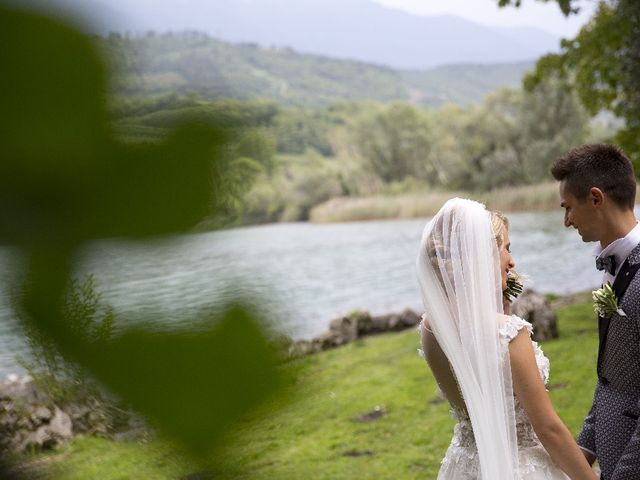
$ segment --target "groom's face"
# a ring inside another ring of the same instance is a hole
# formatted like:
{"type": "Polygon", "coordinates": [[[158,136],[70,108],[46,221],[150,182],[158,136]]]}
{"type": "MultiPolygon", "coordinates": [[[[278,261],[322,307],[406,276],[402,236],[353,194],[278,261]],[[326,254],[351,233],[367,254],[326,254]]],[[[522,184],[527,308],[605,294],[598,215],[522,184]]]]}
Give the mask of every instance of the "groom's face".
{"type": "Polygon", "coordinates": [[[565,209],[564,222],[565,227],[573,227],[577,229],[581,237],[584,242],[590,242],[599,240],[596,229],[596,222],[594,219],[592,204],[588,198],[580,199],[577,198],[565,188],[565,182],[560,182],[560,193],[561,207],[565,209]]]}

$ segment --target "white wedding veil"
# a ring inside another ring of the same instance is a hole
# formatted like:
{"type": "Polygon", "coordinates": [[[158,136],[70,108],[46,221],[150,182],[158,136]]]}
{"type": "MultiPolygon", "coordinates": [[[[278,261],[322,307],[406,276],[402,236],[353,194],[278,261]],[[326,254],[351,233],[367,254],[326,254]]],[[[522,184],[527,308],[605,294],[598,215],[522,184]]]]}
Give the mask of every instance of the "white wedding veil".
{"type": "Polygon", "coordinates": [[[417,262],[418,278],[426,315],[435,338],[450,363],[470,418],[479,455],[481,478],[487,480],[512,480],[517,478],[518,458],[514,401],[508,350],[500,343],[499,328],[504,320],[502,302],[500,259],[497,243],[491,228],[490,214],[484,206],[474,201],[455,198],[448,201],[425,227],[417,262]]]}

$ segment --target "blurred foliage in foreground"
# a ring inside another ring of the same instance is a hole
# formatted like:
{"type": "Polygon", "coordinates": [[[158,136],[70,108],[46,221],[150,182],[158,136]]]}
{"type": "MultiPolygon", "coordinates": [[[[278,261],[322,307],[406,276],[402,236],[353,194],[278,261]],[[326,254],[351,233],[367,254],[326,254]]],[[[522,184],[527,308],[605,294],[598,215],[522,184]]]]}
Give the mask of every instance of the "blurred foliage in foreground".
{"type": "Polygon", "coordinates": [[[124,143],[114,138],[107,110],[105,67],[92,41],[67,25],[38,14],[0,7],[0,62],[4,68],[0,80],[0,220],[0,243],[18,247],[26,259],[24,271],[15,276],[18,280],[20,319],[52,342],[66,361],[75,362],[146,418],[154,426],[204,463],[210,462],[232,424],[274,394],[285,381],[276,351],[267,339],[258,316],[247,305],[231,304],[223,315],[183,320],[198,327],[197,332],[161,333],[145,329],[121,329],[117,335],[88,337],[78,332],[65,309],[79,248],[97,238],[118,237],[141,241],[152,236],[174,234],[190,228],[225,196],[214,187],[228,165],[230,142],[234,134],[221,125],[186,123],[170,128],[162,141],[144,144],[124,143]]]}

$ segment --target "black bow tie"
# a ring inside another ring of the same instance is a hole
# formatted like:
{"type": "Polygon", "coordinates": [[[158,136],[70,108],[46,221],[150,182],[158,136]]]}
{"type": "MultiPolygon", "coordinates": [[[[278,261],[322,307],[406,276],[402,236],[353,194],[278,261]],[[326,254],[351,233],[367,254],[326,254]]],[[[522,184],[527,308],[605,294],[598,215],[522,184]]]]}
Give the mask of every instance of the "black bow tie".
{"type": "Polygon", "coordinates": [[[612,275],[615,275],[616,267],[616,261],[615,256],[612,255],[604,257],[596,257],[596,268],[599,270],[605,270],[612,275]]]}

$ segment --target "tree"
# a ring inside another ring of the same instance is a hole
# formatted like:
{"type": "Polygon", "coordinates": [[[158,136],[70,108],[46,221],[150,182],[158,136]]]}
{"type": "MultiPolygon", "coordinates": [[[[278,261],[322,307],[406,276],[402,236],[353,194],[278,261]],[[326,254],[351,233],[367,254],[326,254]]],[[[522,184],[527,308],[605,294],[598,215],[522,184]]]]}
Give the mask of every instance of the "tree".
{"type": "MultiPolygon", "coordinates": [[[[580,8],[575,5],[578,3],[578,0],[537,0],[546,3],[550,1],[556,1],[562,12],[566,15],[578,12],[578,8],[580,8]]],[[[509,5],[513,5],[517,7],[521,6],[522,0],[498,0],[499,7],[503,7],[509,5]]]]}
{"type": "Polygon", "coordinates": [[[370,164],[372,168],[385,182],[400,181],[411,176],[425,179],[434,184],[440,184],[439,169],[428,162],[428,156],[430,144],[430,132],[425,118],[419,110],[408,104],[393,104],[376,115],[372,118],[367,118],[357,126],[356,143],[361,156],[370,164]]]}
{"type": "MultiPolygon", "coordinates": [[[[531,90],[543,80],[556,77],[577,92],[582,103],[591,114],[608,110],[625,121],[625,125],[612,140],[621,145],[633,159],[637,172],[640,165],[640,76],[640,4],[637,0],[601,0],[593,17],[573,39],[561,40],[561,53],[545,55],[537,62],[535,70],[525,78],[525,88],[531,90]]],[[[579,0],[555,0],[565,15],[576,13],[579,9],[579,0]]],[[[512,5],[519,6],[522,0],[497,0],[500,6],[512,5]]]]}
{"type": "Polygon", "coordinates": [[[565,151],[583,142],[588,129],[588,118],[576,95],[558,81],[550,80],[539,84],[531,92],[512,89],[502,89],[489,96],[481,106],[474,111],[470,121],[466,123],[460,138],[469,166],[471,187],[483,190],[502,186],[535,183],[546,178],[550,162],[565,151]]]}

